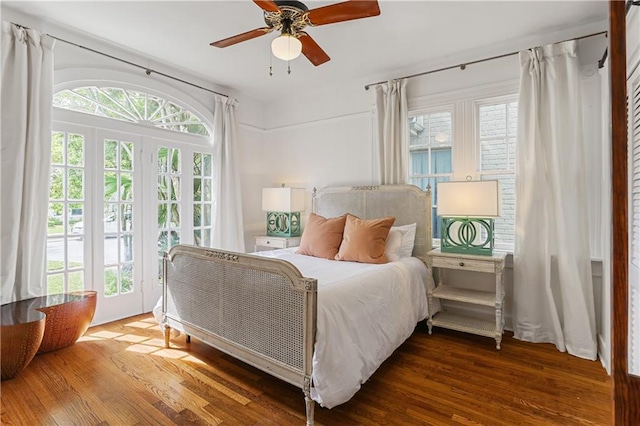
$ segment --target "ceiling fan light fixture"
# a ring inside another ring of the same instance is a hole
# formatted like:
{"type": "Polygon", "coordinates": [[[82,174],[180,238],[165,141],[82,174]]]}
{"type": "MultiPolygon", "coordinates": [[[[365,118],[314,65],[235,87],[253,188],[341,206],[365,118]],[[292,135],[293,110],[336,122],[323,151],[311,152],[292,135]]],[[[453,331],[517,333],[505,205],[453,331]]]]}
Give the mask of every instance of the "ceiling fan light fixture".
{"type": "Polygon", "coordinates": [[[279,59],[286,61],[292,60],[300,56],[302,49],[302,44],[300,40],[292,35],[284,33],[271,42],[271,49],[274,56],[279,59]]]}

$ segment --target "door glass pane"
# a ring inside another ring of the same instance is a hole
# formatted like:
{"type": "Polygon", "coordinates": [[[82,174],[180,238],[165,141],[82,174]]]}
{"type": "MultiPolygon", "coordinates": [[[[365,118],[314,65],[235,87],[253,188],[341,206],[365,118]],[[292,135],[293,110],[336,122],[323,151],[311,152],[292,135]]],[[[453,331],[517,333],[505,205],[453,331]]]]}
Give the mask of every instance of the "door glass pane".
{"type": "Polygon", "coordinates": [[[84,166],[84,138],[82,135],[74,134],[68,134],[68,145],[67,154],[68,164],[72,166],[84,166]]]}
{"type": "Polygon", "coordinates": [[[82,200],[84,192],[84,172],[82,169],[72,168],[68,168],[68,200],[82,200]]]}
{"type": "Polygon", "coordinates": [[[65,175],[64,168],[58,167],[51,167],[50,188],[50,199],[55,200],[61,200],[64,198],[64,194],[63,190],[64,186],[64,179],[65,175]]]}
{"type": "Polygon", "coordinates": [[[180,174],[181,167],[180,158],[180,150],[175,148],[171,150],[171,173],[174,174],[180,174]]]}
{"type": "Polygon", "coordinates": [[[51,155],[51,159],[52,165],[60,165],[64,164],[64,151],[65,139],[64,141],[65,134],[62,132],[53,132],[52,137],[51,155]]]}
{"type": "Polygon", "coordinates": [[[158,176],[158,200],[168,200],[169,198],[169,190],[167,182],[168,182],[168,178],[165,176],[158,176]]]}
{"type": "Polygon", "coordinates": [[[162,148],[159,148],[157,153],[158,159],[158,172],[161,173],[167,173],[168,171],[168,159],[169,149],[165,147],[160,147],[162,148]]]}
{"type": "Polygon", "coordinates": [[[64,274],[56,274],[52,275],[47,275],[47,294],[56,294],[64,292],[64,274]]]}
{"type": "Polygon", "coordinates": [[[84,290],[84,285],[83,280],[84,272],[80,271],[77,271],[68,273],[69,286],[68,284],[69,291],[79,291],[84,290]]]}
{"type": "Polygon", "coordinates": [[[120,238],[120,263],[125,263],[133,261],[133,234],[123,234],[120,238]]]}
{"type": "Polygon", "coordinates": [[[171,177],[171,186],[170,190],[171,194],[171,200],[178,201],[180,200],[180,178],[178,177],[171,177]]]}
{"type": "Polygon", "coordinates": [[[121,197],[121,201],[133,201],[133,193],[132,188],[133,175],[130,173],[120,173],[121,197]]]}
{"type": "Polygon", "coordinates": [[[104,147],[104,169],[116,169],[118,162],[118,141],[114,140],[105,140],[104,147]]]}
{"type": "Polygon", "coordinates": [[[49,203],[48,218],[48,222],[47,235],[62,235],[64,232],[64,203],[58,203],[49,203]]]}
{"type": "Polygon", "coordinates": [[[118,174],[115,172],[104,172],[104,201],[117,201],[119,198],[119,187],[118,174]]]}
{"type": "Polygon", "coordinates": [[[65,246],[65,239],[61,238],[51,239],[51,238],[47,240],[47,272],[63,271],[65,268],[66,251],[65,246]]]}
{"type": "Polygon", "coordinates": [[[105,236],[104,243],[104,265],[113,265],[118,263],[118,252],[119,246],[118,242],[119,238],[114,235],[110,236],[105,236]]]}
{"type": "Polygon", "coordinates": [[[118,294],[118,267],[105,268],[104,279],[104,295],[108,297],[109,296],[113,296],[118,294]]]}
{"type": "Polygon", "coordinates": [[[133,171],[133,143],[129,142],[121,142],[121,149],[120,153],[121,157],[121,170],[129,171],[133,171]]]}
{"type": "Polygon", "coordinates": [[[127,264],[122,266],[121,267],[121,278],[122,284],[121,289],[121,293],[125,294],[132,292],[134,288],[133,283],[133,264],[127,264]]]}

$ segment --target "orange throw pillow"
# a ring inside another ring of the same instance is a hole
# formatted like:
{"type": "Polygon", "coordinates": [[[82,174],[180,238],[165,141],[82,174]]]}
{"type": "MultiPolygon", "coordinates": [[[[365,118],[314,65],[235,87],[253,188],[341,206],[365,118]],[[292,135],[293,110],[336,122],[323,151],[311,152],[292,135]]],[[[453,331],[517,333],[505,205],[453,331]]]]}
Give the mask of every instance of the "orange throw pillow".
{"type": "Polygon", "coordinates": [[[301,238],[300,245],[296,253],[299,254],[334,260],[341,243],[347,214],[336,218],[325,218],[310,212],[308,220],[301,238]]]}
{"type": "Polygon", "coordinates": [[[387,258],[385,254],[386,241],[391,227],[395,221],[395,217],[389,217],[371,220],[364,220],[352,215],[348,215],[346,220],[343,239],[338,252],[334,259],[338,260],[377,264],[387,263],[387,258]]]}

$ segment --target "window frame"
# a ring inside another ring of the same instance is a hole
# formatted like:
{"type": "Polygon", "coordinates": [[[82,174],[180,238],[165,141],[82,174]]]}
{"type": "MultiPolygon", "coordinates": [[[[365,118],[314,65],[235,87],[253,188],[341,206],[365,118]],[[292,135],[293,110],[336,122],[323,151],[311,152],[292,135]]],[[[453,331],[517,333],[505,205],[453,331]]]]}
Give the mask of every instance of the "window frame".
{"type": "MultiPolygon", "coordinates": [[[[408,103],[408,117],[443,111],[448,109],[452,110],[452,172],[449,177],[451,181],[465,181],[469,175],[472,180],[479,180],[483,174],[498,174],[493,172],[481,173],[480,167],[479,105],[491,104],[501,99],[507,99],[518,100],[519,86],[519,80],[512,80],[503,82],[484,85],[470,88],[444,92],[419,97],[409,98],[408,103]]],[[[495,249],[512,253],[514,249],[513,244],[498,244],[495,249]]],[[[433,247],[440,247],[440,238],[433,238],[433,247]]],[[[407,179],[415,178],[408,166],[407,179]]],[[[406,144],[409,148],[409,140],[406,144]]]]}

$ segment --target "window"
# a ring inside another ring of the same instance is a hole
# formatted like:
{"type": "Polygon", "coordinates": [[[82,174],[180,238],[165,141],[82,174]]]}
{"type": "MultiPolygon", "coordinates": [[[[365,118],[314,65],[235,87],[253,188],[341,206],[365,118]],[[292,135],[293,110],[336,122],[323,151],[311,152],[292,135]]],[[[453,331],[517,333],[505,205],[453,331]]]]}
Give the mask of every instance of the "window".
{"type": "Polygon", "coordinates": [[[53,106],[57,107],[104,117],[163,128],[168,130],[208,136],[208,131],[200,119],[193,113],[163,98],[146,93],[121,88],[88,86],[76,88],[71,90],[64,90],[55,94],[53,98],[53,106]]]}
{"type": "Polygon", "coordinates": [[[412,108],[409,119],[409,182],[425,190],[430,184],[433,194],[433,236],[435,245],[441,236],[441,221],[437,214],[437,183],[450,180],[461,181],[470,177],[474,180],[499,180],[501,184],[502,209],[500,218],[495,220],[495,248],[513,250],[515,227],[515,154],[518,110],[517,95],[513,94],[518,88],[506,88],[477,90],[473,93],[458,95],[452,104],[446,104],[448,95],[437,95],[437,104],[442,106],[430,107],[426,101],[417,108],[412,108]]]}

